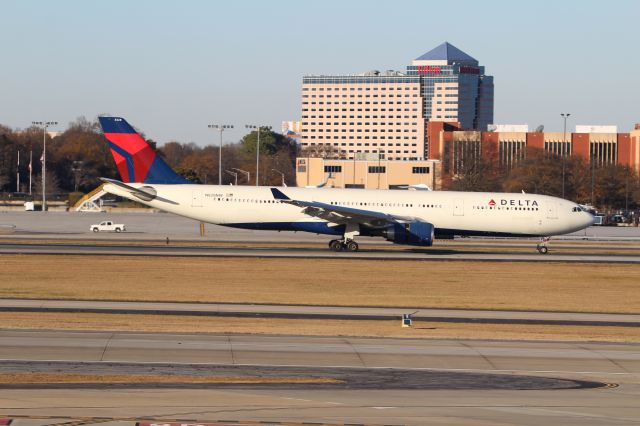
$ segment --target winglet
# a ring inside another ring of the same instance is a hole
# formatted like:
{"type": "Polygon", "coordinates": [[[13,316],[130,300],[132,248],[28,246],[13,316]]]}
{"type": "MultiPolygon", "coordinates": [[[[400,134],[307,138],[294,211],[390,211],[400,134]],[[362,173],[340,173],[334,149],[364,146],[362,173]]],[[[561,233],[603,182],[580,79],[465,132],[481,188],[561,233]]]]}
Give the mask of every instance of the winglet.
{"type": "Polygon", "coordinates": [[[271,191],[275,199],[280,200],[287,201],[285,200],[290,200],[290,198],[276,188],[271,188],[271,191]]]}

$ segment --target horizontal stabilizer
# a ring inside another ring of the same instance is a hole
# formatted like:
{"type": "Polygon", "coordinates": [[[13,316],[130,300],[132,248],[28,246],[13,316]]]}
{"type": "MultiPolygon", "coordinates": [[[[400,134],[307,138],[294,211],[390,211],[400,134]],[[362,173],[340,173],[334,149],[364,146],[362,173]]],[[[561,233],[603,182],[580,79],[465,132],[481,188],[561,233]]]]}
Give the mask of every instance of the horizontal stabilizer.
{"type": "Polygon", "coordinates": [[[141,200],[146,201],[156,200],[164,202],[175,205],[180,203],[158,196],[156,191],[153,187],[149,187],[145,186],[141,188],[136,188],[120,181],[112,179],[106,178],[101,178],[99,179],[106,183],[111,184],[120,188],[126,191],[130,194],[141,200]]]}

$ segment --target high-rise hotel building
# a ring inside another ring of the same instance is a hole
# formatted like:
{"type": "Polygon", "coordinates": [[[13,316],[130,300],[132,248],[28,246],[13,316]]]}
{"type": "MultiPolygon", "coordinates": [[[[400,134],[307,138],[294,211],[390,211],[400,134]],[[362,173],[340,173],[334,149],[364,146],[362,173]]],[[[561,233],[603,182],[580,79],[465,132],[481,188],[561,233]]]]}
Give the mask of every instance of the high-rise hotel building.
{"type": "Polygon", "coordinates": [[[446,42],[416,59],[407,68],[406,72],[390,71],[372,71],[357,75],[303,76],[302,99],[302,156],[320,156],[348,159],[369,159],[379,156],[388,160],[428,159],[427,122],[432,121],[455,122],[460,128],[486,130],[486,126],[493,122],[493,78],[484,74],[484,67],[478,65],[478,61],[446,42]]]}

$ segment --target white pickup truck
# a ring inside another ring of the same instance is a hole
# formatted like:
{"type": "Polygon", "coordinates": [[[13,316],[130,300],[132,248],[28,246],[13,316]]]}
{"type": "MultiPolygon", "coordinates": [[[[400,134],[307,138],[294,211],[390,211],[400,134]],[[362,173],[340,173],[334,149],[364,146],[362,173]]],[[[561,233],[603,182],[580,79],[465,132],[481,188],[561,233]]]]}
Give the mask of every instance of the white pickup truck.
{"type": "Polygon", "coordinates": [[[111,221],[103,221],[102,223],[96,224],[90,226],[90,230],[94,232],[109,231],[121,232],[126,231],[125,224],[117,224],[111,221]]]}

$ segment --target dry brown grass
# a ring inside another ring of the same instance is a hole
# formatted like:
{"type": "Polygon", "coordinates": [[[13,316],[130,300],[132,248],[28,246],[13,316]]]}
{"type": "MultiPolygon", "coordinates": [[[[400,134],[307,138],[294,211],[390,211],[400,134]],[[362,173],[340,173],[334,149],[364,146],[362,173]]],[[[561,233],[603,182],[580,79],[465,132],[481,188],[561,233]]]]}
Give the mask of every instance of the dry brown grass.
{"type": "Polygon", "coordinates": [[[235,377],[213,376],[161,375],[142,374],[128,375],[106,374],[102,375],[94,374],[54,373],[0,373],[0,384],[148,384],[160,383],[165,384],[181,384],[185,383],[196,384],[329,384],[342,383],[342,381],[328,378],[268,377],[235,377]]]}
{"type": "Polygon", "coordinates": [[[307,320],[252,318],[198,317],[182,316],[55,313],[6,313],[0,313],[0,323],[3,329],[48,329],[71,330],[122,331],[147,332],[206,333],[280,334],[318,336],[355,336],[433,339],[481,339],[516,340],[583,341],[620,342],[640,342],[640,330],[632,327],[607,327],[540,325],[482,324],[435,323],[415,321],[412,328],[401,328],[399,319],[391,321],[327,320],[307,320]]]}
{"type": "Polygon", "coordinates": [[[359,306],[417,307],[635,313],[640,313],[640,267],[635,265],[520,263],[372,261],[352,260],[308,260],[241,258],[212,258],[87,256],[2,255],[0,259],[0,297],[25,298],[260,303],[359,306]]]}

